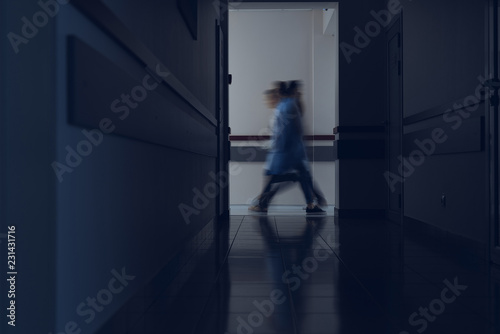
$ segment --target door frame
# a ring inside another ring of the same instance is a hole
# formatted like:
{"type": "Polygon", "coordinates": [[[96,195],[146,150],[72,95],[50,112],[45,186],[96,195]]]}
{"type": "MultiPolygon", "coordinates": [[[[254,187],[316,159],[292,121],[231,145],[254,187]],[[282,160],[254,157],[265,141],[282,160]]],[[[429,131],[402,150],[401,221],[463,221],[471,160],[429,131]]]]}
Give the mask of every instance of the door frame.
{"type": "MultiPolygon", "coordinates": [[[[498,104],[499,92],[498,88],[490,90],[491,93],[490,98],[485,101],[486,136],[485,140],[487,153],[486,156],[487,162],[486,166],[487,170],[487,189],[489,201],[488,210],[488,214],[490,226],[490,242],[489,249],[490,261],[500,265],[500,227],[499,204],[500,199],[499,194],[499,138],[499,118],[498,114],[499,108],[498,104]]],[[[498,83],[499,73],[499,57],[500,45],[499,36],[499,0],[490,0],[488,6],[488,24],[487,61],[486,72],[491,74],[493,77],[491,82],[498,83]]]]}
{"type": "MultiPolygon", "coordinates": [[[[387,109],[385,125],[386,129],[386,163],[387,171],[390,171],[390,165],[389,148],[390,144],[389,140],[390,122],[390,114],[389,107],[390,103],[389,92],[389,68],[388,64],[389,60],[389,45],[391,34],[390,34],[394,27],[398,30],[394,33],[399,35],[399,56],[400,68],[399,85],[400,103],[399,128],[400,134],[399,138],[400,146],[399,154],[402,155],[403,147],[403,21],[402,10],[398,15],[393,18],[391,24],[386,28],[387,54],[387,102],[386,100],[387,109]]],[[[391,211],[390,208],[390,188],[387,189],[387,218],[392,221],[398,222],[399,221],[402,225],[404,213],[404,182],[400,182],[399,186],[400,190],[400,201],[399,212],[391,211]]]]}
{"type": "Polygon", "coordinates": [[[227,31],[227,21],[228,17],[227,12],[221,10],[222,16],[220,21],[216,19],[216,61],[217,77],[216,81],[217,135],[218,148],[216,165],[216,169],[219,180],[219,192],[216,202],[216,210],[218,219],[228,219],[230,214],[229,205],[229,151],[230,153],[228,114],[228,50],[227,31]]]}

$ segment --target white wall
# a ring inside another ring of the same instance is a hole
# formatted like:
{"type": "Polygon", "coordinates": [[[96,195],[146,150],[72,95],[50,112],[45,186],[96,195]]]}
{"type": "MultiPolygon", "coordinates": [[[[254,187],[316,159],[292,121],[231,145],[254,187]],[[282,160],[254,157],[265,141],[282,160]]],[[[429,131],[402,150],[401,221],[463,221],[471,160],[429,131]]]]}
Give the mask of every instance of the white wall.
{"type": "Polygon", "coordinates": [[[304,99],[306,110],[311,110],[312,101],[311,90],[312,73],[311,68],[313,54],[312,49],[312,11],[235,11],[230,13],[229,20],[229,69],[233,77],[233,83],[229,86],[230,98],[229,102],[230,112],[230,124],[233,134],[257,134],[260,129],[268,124],[268,111],[263,102],[262,92],[270,87],[270,83],[277,80],[287,80],[300,79],[304,81],[304,99]]]}
{"type": "MultiPolygon", "coordinates": [[[[331,135],[335,124],[336,92],[336,58],[335,37],[323,35],[323,11],[319,9],[310,10],[231,11],[229,15],[229,71],[233,76],[233,82],[229,88],[229,122],[233,135],[253,135],[266,133],[271,113],[264,104],[262,92],[269,88],[273,80],[303,80],[304,106],[304,133],[310,135],[331,135]]],[[[262,190],[263,163],[236,162],[241,168],[241,172],[231,177],[230,196],[231,204],[245,204],[262,190]]],[[[329,203],[334,203],[334,162],[318,162],[311,164],[313,176],[326,196],[329,203]]],[[[274,204],[304,204],[304,199],[298,185],[292,190],[277,195],[274,204]]],[[[313,144],[332,146],[333,142],[316,142],[313,144]]],[[[232,146],[249,144],[233,142],[232,146]]]]}

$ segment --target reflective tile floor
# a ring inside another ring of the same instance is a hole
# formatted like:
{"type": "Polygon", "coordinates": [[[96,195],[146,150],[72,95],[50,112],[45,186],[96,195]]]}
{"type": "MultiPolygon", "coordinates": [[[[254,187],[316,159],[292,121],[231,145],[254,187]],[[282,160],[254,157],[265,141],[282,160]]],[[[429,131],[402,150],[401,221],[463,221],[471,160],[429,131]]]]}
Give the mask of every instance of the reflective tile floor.
{"type": "Polygon", "coordinates": [[[147,312],[142,323],[137,328],[136,333],[234,334],[269,333],[336,334],[393,333],[398,334],[425,333],[482,334],[500,333],[500,284],[498,272],[490,265],[467,254],[450,253],[445,243],[429,244],[425,235],[405,236],[397,225],[385,221],[365,220],[342,220],[329,216],[323,217],[255,215],[231,216],[217,234],[217,240],[204,261],[196,270],[179,295],[160,297],[147,312]]]}

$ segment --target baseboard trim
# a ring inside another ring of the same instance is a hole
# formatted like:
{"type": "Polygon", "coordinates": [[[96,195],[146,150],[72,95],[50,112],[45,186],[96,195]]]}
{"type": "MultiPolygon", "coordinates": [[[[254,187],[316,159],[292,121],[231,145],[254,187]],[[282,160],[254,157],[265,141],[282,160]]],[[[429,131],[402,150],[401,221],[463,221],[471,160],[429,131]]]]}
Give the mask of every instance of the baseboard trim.
{"type": "Polygon", "coordinates": [[[446,250],[455,256],[466,255],[472,255],[481,260],[488,261],[489,257],[489,252],[488,245],[455,233],[447,231],[432,225],[410,217],[405,216],[403,229],[406,236],[410,238],[414,234],[423,234],[426,236],[429,246],[435,246],[442,249],[444,244],[446,250]]]}
{"type": "Polygon", "coordinates": [[[385,218],[386,214],[385,215],[385,210],[381,209],[341,209],[335,208],[335,216],[339,218],[358,219],[381,219],[385,218]]]}

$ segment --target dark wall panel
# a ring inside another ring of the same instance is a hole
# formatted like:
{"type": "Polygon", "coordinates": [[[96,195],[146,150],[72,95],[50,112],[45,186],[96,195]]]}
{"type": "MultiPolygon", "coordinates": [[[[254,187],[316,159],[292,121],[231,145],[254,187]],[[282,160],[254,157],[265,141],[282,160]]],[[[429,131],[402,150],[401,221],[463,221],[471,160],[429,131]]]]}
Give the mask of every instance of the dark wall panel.
{"type": "Polygon", "coordinates": [[[363,125],[380,126],[385,118],[386,92],[386,42],[384,29],[379,25],[380,31],[372,37],[366,35],[366,30],[370,23],[376,22],[371,12],[376,11],[386,10],[385,1],[376,1],[362,0],[358,1],[339,1],[339,40],[340,44],[339,59],[339,115],[338,126],[356,126],[363,125]],[[358,49],[351,53],[352,48],[358,49]],[[364,34],[366,38],[360,37],[364,34]]]}
{"type": "Polygon", "coordinates": [[[477,77],[484,75],[485,49],[486,45],[485,30],[486,1],[482,0],[473,2],[465,0],[425,0],[408,2],[404,9],[404,43],[403,47],[404,79],[404,113],[406,117],[440,105],[464,98],[470,94],[474,94],[476,88],[480,83],[477,77]]]}
{"type": "Polygon", "coordinates": [[[218,17],[217,13],[218,1],[208,0],[198,0],[198,37],[195,41],[179,10],[176,0],[163,1],[159,0],[133,1],[106,0],[103,1],[138,38],[169,68],[176,77],[181,78],[183,83],[205,106],[215,116],[216,102],[215,84],[216,72],[216,47],[215,22],[218,17]]]}
{"type": "MultiPolygon", "coordinates": [[[[104,130],[109,129],[110,133],[117,134],[160,145],[212,156],[217,155],[216,135],[214,126],[200,118],[192,107],[172,91],[162,82],[157,81],[158,73],[151,74],[145,69],[135,77],[132,76],[109,59],[76,37],[69,37],[68,49],[70,79],[68,85],[70,99],[68,105],[69,119],[72,124],[89,127],[95,129],[101,129],[101,123],[104,119],[106,125],[104,130]],[[107,83],[103,86],[96,83],[107,83]]],[[[128,57],[125,51],[122,57],[128,57]]]]}
{"type": "Polygon", "coordinates": [[[486,183],[486,155],[484,150],[485,136],[483,115],[487,104],[479,102],[482,77],[486,70],[486,25],[487,1],[424,0],[408,2],[403,11],[403,59],[405,135],[403,141],[403,152],[406,157],[417,148],[415,141],[432,139],[432,131],[439,130],[444,141],[435,143],[435,151],[421,163],[406,170],[407,176],[404,183],[405,215],[446,231],[464,236],[485,244],[488,238],[486,183]],[[469,106],[473,113],[460,108],[460,104],[469,106]],[[447,199],[444,205],[441,200],[444,195],[447,199]]]}
{"type": "Polygon", "coordinates": [[[439,155],[428,157],[422,165],[410,172],[404,183],[405,191],[405,216],[410,217],[448,232],[455,234],[486,244],[488,234],[487,214],[486,216],[487,203],[484,198],[486,176],[483,171],[485,162],[483,152],[476,153],[439,155]],[[447,203],[443,207],[441,199],[444,194],[447,203]]]}
{"type": "Polygon", "coordinates": [[[459,115],[454,113],[449,115],[455,119],[460,119],[460,123],[445,123],[435,127],[430,127],[420,130],[406,133],[403,138],[403,154],[406,158],[413,152],[418,151],[422,152],[425,156],[432,155],[474,152],[482,152],[484,149],[484,117],[477,117],[465,120],[459,115]],[[459,128],[456,124],[460,124],[459,128]]]}

